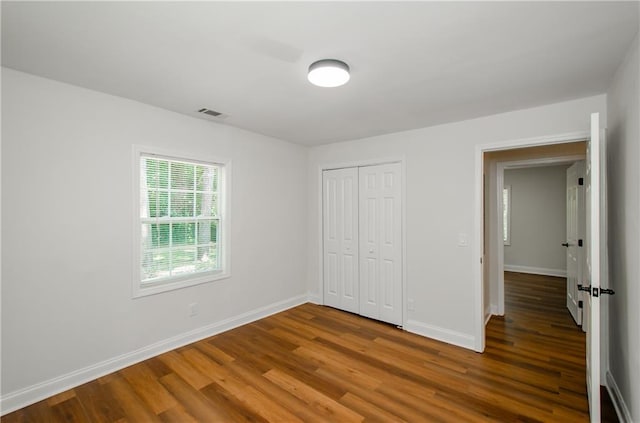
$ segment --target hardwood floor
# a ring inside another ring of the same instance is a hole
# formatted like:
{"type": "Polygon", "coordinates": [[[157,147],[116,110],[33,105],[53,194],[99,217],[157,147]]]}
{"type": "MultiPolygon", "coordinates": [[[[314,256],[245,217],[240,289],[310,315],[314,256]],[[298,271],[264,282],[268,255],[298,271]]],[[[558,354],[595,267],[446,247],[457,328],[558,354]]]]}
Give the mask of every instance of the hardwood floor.
{"type": "MultiPolygon", "coordinates": [[[[332,421],[485,422],[588,421],[588,407],[585,388],[584,335],[574,324],[564,306],[564,279],[508,273],[506,277],[506,318],[492,318],[487,327],[486,353],[480,354],[404,332],[392,326],[329,308],[307,304],[150,359],[7,415],[1,422],[204,422],[227,421],[322,422],[332,421]]],[[[611,417],[611,409],[605,408],[605,420],[611,417]]]]}

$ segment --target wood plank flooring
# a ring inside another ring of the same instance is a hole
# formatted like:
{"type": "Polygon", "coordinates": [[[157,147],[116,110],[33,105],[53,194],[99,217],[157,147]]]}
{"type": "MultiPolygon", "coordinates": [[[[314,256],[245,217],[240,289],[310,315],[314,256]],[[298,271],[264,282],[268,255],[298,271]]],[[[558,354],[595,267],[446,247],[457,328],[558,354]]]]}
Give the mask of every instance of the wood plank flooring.
{"type": "MultiPolygon", "coordinates": [[[[574,324],[564,305],[564,279],[506,273],[506,316],[492,318],[487,327],[487,346],[484,355],[404,332],[392,326],[329,308],[307,304],[158,356],[4,416],[2,423],[25,422],[294,422],[487,422],[588,421],[588,407],[585,388],[584,335],[574,324]]],[[[610,407],[605,407],[605,421],[616,421],[610,407]]]]}

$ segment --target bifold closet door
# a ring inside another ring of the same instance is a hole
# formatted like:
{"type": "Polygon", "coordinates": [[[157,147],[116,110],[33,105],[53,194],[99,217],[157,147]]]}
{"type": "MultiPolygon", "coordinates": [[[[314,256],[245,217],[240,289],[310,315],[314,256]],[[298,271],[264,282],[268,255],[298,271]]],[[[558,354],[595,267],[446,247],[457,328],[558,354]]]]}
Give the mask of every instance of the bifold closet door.
{"type": "Polygon", "coordinates": [[[360,272],[360,314],[369,317],[398,325],[402,325],[402,280],[401,215],[401,167],[399,163],[359,167],[359,204],[360,272]]]}
{"type": "Polygon", "coordinates": [[[324,301],[325,305],[352,312],[359,313],[358,240],[358,168],[347,168],[323,171],[323,247],[324,301]]]}

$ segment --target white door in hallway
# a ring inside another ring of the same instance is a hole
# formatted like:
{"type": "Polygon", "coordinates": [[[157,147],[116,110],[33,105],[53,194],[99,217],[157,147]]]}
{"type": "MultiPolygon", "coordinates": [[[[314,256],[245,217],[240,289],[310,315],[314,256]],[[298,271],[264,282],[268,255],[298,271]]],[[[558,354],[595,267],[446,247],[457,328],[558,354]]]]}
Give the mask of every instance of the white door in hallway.
{"type": "Polygon", "coordinates": [[[402,252],[401,199],[401,165],[397,163],[359,167],[360,263],[360,314],[369,317],[398,325],[402,325],[402,252]]]}
{"type": "Polygon", "coordinates": [[[348,168],[344,169],[323,171],[323,250],[324,304],[353,313],[359,313],[358,240],[358,168],[348,168]]]}
{"type": "Polygon", "coordinates": [[[606,185],[604,180],[605,134],[600,128],[599,113],[592,113],[591,118],[591,137],[588,143],[585,184],[586,212],[587,217],[586,230],[586,269],[585,280],[584,321],[583,326],[586,330],[586,379],[591,423],[600,422],[600,365],[600,305],[602,270],[607,268],[606,239],[605,217],[606,213],[604,198],[606,185]]]}
{"type": "Polygon", "coordinates": [[[567,195],[566,200],[566,240],[565,244],[566,249],[567,271],[567,275],[566,304],[569,311],[577,325],[582,325],[582,310],[579,306],[582,297],[581,293],[578,289],[578,284],[582,283],[583,252],[584,210],[584,162],[576,162],[566,170],[566,191],[567,195]]]}

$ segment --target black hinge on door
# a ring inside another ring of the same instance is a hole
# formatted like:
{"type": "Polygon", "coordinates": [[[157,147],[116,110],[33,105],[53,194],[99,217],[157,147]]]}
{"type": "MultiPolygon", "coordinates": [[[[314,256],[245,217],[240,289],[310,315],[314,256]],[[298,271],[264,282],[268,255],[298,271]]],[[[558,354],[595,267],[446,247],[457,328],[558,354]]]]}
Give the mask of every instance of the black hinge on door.
{"type": "Polygon", "coordinates": [[[584,184],[584,178],[580,177],[578,180],[578,185],[583,186],[584,184]]]}
{"type": "Polygon", "coordinates": [[[583,301],[581,300],[579,301],[578,302],[578,308],[582,309],[583,307],[583,301]]]}
{"type": "Polygon", "coordinates": [[[579,247],[583,247],[583,240],[581,239],[578,240],[578,245],[579,247]]]}

